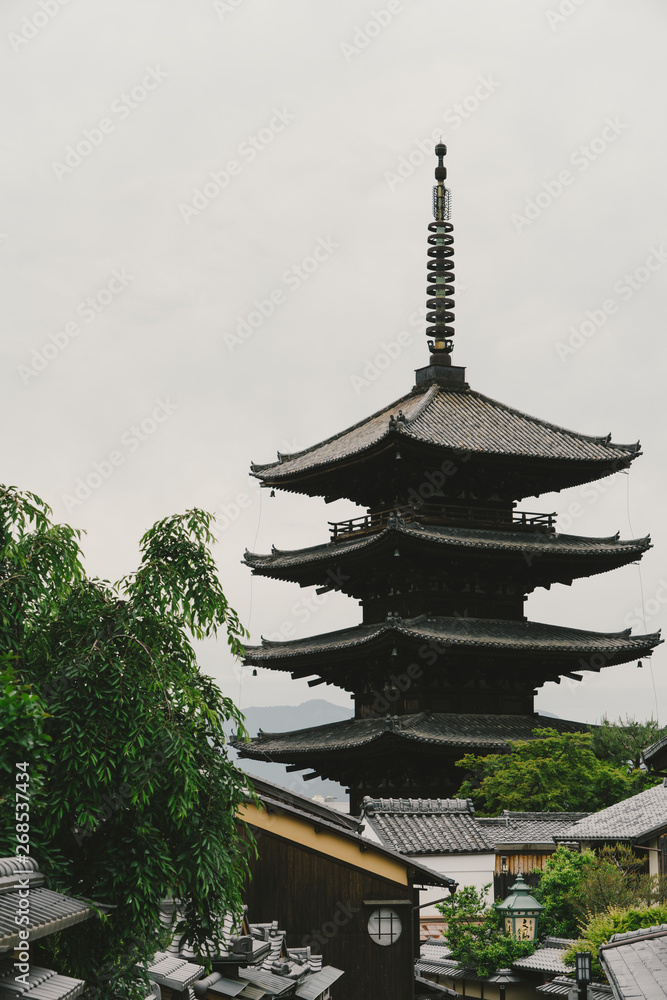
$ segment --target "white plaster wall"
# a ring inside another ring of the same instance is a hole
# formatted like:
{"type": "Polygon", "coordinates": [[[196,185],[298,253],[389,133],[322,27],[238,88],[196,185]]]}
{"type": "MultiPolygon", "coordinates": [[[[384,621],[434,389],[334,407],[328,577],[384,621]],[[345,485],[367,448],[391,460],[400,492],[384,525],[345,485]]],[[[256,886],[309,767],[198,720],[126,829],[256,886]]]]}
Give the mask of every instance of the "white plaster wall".
{"type": "MultiPolygon", "coordinates": [[[[491,882],[491,888],[487,897],[488,902],[493,902],[493,878],[495,866],[495,853],[471,853],[469,854],[423,855],[413,855],[413,860],[457,881],[460,888],[471,885],[479,890],[491,882]]],[[[436,900],[448,895],[447,891],[437,887],[433,887],[420,891],[420,905],[436,900]]],[[[420,919],[441,916],[434,906],[424,907],[420,911],[420,919]]]]}
{"type": "Polygon", "coordinates": [[[659,864],[658,841],[657,837],[648,841],[646,846],[650,849],[647,853],[649,857],[649,871],[650,875],[659,875],[659,864]]]}

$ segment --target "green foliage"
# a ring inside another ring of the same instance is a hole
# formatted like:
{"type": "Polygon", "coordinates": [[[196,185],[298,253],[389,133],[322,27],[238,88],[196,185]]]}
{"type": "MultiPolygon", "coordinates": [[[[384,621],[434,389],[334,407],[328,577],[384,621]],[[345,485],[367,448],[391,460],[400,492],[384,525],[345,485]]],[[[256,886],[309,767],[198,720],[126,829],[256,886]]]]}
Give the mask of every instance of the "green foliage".
{"type": "Polygon", "coordinates": [[[584,924],[593,917],[613,908],[644,907],[667,900],[667,885],[664,878],[647,874],[645,860],[637,857],[629,845],[618,843],[614,845],[605,845],[598,853],[588,850],[578,853],[560,845],[547,861],[535,894],[545,907],[541,920],[541,931],[563,937],[576,937],[584,924]]]}
{"type": "Polygon", "coordinates": [[[572,733],[560,734],[554,729],[534,729],[534,739],[527,741],[510,741],[510,753],[481,756],[467,754],[456,764],[469,773],[457,793],[458,797],[473,799],[477,812],[483,815],[497,815],[502,809],[548,811],[596,811],[639,792],[655,782],[640,772],[627,773],[627,768],[620,768],[597,758],[592,748],[593,736],[589,733],[572,733]]]}
{"type": "Polygon", "coordinates": [[[220,944],[224,912],[239,912],[251,841],[240,834],[235,818],[237,806],[248,796],[247,781],[227,757],[225,723],[244,736],[243,717],[210,679],[199,672],[192,641],[224,630],[232,652],[240,654],[245,631],[221,590],[211,553],[210,515],[198,509],[162,520],[142,537],[140,569],[116,585],[84,577],[75,531],[49,523],[49,508],[35,497],[0,488],[0,524],[3,532],[0,565],[0,650],[14,663],[0,692],[2,761],[22,749],[33,770],[44,775],[40,794],[31,803],[31,847],[53,888],[112,907],[108,916],[78,925],[75,934],[57,934],[40,942],[40,958],[65,973],[87,979],[98,997],[137,994],[135,963],[151,955],[158,945],[157,917],[161,900],[171,894],[182,919],[178,932],[204,956],[209,954],[207,939],[220,944]],[[11,745],[6,732],[16,722],[11,745]]]}
{"type": "MultiPolygon", "coordinates": [[[[592,749],[598,758],[612,763],[616,766],[631,771],[638,771],[642,763],[642,751],[667,733],[667,727],[661,728],[657,721],[652,719],[645,722],[639,722],[628,717],[624,723],[620,718],[617,723],[612,723],[605,716],[601,725],[593,730],[592,749]]],[[[660,779],[649,779],[648,787],[660,779]]]]}
{"type": "Polygon", "coordinates": [[[511,936],[505,933],[500,915],[485,901],[490,889],[490,884],[479,890],[470,885],[459,889],[452,897],[437,905],[437,909],[444,915],[447,924],[444,936],[454,958],[464,966],[473,968],[479,977],[490,976],[496,969],[510,965],[518,958],[531,954],[535,950],[536,942],[516,941],[511,936]]]}
{"type": "Polygon", "coordinates": [[[15,850],[14,822],[15,804],[14,796],[16,763],[31,762],[30,776],[31,799],[35,805],[42,793],[44,772],[48,758],[47,750],[50,739],[44,732],[44,720],[48,717],[41,700],[28,685],[20,685],[17,681],[12,667],[7,667],[0,675],[0,857],[12,855],[15,850]]]}
{"type": "Polygon", "coordinates": [[[555,936],[573,938],[578,934],[580,888],[586,873],[595,862],[595,855],[589,849],[580,853],[560,845],[547,860],[541,876],[539,885],[534,891],[535,897],[546,907],[540,918],[540,931],[555,936]]]}
{"type": "Polygon", "coordinates": [[[581,936],[563,956],[565,963],[574,966],[576,953],[583,951],[592,953],[593,971],[600,976],[602,971],[598,958],[598,948],[610,939],[612,935],[660,925],[667,922],[667,905],[653,907],[625,908],[615,907],[591,917],[582,929],[581,936]]]}

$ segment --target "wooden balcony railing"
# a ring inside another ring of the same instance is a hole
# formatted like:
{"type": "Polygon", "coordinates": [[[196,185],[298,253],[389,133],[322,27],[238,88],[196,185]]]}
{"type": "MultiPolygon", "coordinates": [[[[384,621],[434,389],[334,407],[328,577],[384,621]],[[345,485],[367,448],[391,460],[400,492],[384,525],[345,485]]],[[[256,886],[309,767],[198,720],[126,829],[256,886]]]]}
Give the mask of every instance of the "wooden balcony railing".
{"type": "Polygon", "coordinates": [[[359,517],[337,522],[329,522],[332,541],[379,531],[385,527],[392,516],[397,516],[406,522],[414,522],[425,524],[474,527],[479,528],[500,528],[504,530],[526,530],[555,531],[556,514],[459,505],[437,505],[421,504],[380,511],[373,511],[359,517]]]}

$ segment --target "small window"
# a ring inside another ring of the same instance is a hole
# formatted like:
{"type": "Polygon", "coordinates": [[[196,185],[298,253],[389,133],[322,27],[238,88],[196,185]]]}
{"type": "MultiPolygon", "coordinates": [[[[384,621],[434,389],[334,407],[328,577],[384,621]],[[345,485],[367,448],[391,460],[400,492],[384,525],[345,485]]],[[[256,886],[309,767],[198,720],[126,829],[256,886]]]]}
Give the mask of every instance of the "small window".
{"type": "Polygon", "coordinates": [[[400,936],[402,929],[401,919],[396,911],[387,907],[381,907],[373,911],[370,916],[368,922],[368,932],[371,939],[381,946],[388,946],[396,942],[400,936]]]}

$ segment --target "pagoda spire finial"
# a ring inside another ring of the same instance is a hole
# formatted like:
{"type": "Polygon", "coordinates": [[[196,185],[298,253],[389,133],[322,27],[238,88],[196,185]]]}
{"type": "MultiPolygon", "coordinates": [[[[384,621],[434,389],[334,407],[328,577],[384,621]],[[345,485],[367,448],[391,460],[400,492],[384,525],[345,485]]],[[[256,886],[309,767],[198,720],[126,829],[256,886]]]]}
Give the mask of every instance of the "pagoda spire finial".
{"type": "Polygon", "coordinates": [[[448,173],[442,161],[447,151],[446,145],[440,142],[434,147],[438,162],[435,171],[436,184],[433,189],[433,212],[435,221],[429,224],[428,251],[427,323],[427,333],[432,365],[450,366],[454,332],[453,324],[454,293],[453,226],[450,221],[451,191],[443,184],[448,173]]]}

